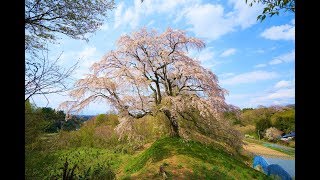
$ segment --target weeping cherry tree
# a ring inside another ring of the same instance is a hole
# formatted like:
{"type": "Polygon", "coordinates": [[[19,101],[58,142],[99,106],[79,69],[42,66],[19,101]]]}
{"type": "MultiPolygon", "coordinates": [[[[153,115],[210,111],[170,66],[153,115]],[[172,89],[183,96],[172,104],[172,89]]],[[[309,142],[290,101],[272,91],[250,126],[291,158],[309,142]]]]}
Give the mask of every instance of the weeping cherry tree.
{"type": "Polygon", "coordinates": [[[174,30],[169,28],[161,34],[154,30],[148,30],[142,27],[142,29],[129,35],[122,35],[117,42],[117,48],[103,56],[101,60],[93,64],[91,68],[91,73],[84,78],[77,81],[74,89],[69,95],[75,100],[63,102],[60,107],[63,108],[69,113],[77,113],[92,102],[102,100],[112,106],[119,112],[120,122],[116,129],[120,136],[129,135],[134,135],[132,126],[134,119],[143,117],[148,114],[152,115],[156,110],[164,113],[170,122],[173,136],[180,136],[188,138],[188,129],[180,127],[181,119],[188,119],[185,113],[192,110],[200,113],[201,118],[196,122],[196,127],[200,128],[205,134],[214,139],[222,141],[231,146],[237,147],[241,146],[241,141],[238,132],[231,129],[227,122],[223,120],[222,113],[227,110],[236,109],[235,107],[227,104],[224,97],[227,91],[219,86],[217,76],[210,70],[203,67],[198,60],[188,56],[188,50],[193,49],[202,50],[206,44],[201,40],[197,38],[187,36],[186,32],[179,30],[174,30]]]}

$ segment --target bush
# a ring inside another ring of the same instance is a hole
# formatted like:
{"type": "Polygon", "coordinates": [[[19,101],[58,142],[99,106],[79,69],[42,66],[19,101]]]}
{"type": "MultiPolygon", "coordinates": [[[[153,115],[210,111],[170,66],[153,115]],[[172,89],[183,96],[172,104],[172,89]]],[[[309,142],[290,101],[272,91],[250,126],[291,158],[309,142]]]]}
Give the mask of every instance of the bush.
{"type": "Polygon", "coordinates": [[[289,141],[288,146],[294,148],[295,148],[295,141],[289,141]]]}
{"type": "Polygon", "coordinates": [[[234,128],[244,134],[248,134],[251,135],[256,133],[256,130],[254,125],[247,125],[245,126],[237,125],[235,126],[234,127],[234,128]]]}
{"type": "Polygon", "coordinates": [[[117,126],[119,123],[118,116],[114,114],[98,114],[100,115],[96,116],[95,121],[95,126],[109,125],[113,127],[117,126]]]}
{"type": "Polygon", "coordinates": [[[67,131],[73,131],[79,129],[81,125],[81,121],[80,123],[77,118],[73,117],[72,118],[66,121],[62,121],[62,125],[61,129],[67,131]]]}
{"type": "Polygon", "coordinates": [[[116,177],[115,171],[114,173],[112,169],[111,170],[110,164],[106,164],[108,165],[106,166],[99,164],[96,166],[95,166],[91,175],[91,180],[102,180],[100,179],[107,180],[114,180],[116,177]]]}
{"type": "MultiPolygon", "coordinates": [[[[109,163],[106,164],[108,165],[100,164],[94,165],[93,167],[89,167],[87,170],[83,171],[84,172],[79,171],[79,167],[77,163],[69,163],[67,157],[66,160],[61,168],[59,168],[63,171],[57,174],[53,173],[50,178],[51,179],[58,179],[62,178],[64,180],[84,179],[97,180],[102,180],[100,179],[107,180],[112,180],[116,179],[116,175],[114,171],[112,169],[109,163]]],[[[60,171],[54,170],[54,172],[58,172],[60,171]]]]}
{"type": "Polygon", "coordinates": [[[33,149],[36,147],[40,140],[41,135],[43,134],[44,130],[48,125],[48,122],[44,121],[43,117],[40,110],[32,105],[28,100],[25,104],[25,143],[28,150],[29,148],[33,149]]]}
{"type": "Polygon", "coordinates": [[[47,123],[48,121],[48,125],[45,129],[45,132],[49,133],[53,133],[58,132],[61,128],[62,122],[64,122],[65,117],[65,113],[62,111],[56,111],[56,110],[49,107],[44,107],[40,108],[40,109],[42,116],[43,114],[43,118],[47,123]]]}
{"type": "Polygon", "coordinates": [[[155,116],[147,115],[141,118],[137,119],[135,119],[134,124],[134,129],[138,136],[140,136],[142,140],[146,142],[150,142],[155,140],[170,133],[170,126],[169,121],[163,113],[157,113],[155,116]]]}
{"type": "Polygon", "coordinates": [[[56,139],[57,147],[58,149],[70,147],[95,147],[111,149],[114,148],[120,144],[124,143],[126,142],[120,142],[118,141],[118,137],[114,130],[114,128],[109,125],[100,126],[96,127],[95,123],[92,122],[94,121],[87,121],[86,123],[82,125],[80,129],[76,131],[60,131],[58,136],[56,139]]]}
{"type": "Polygon", "coordinates": [[[274,141],[278,139],[279,139],[279,136],[280,138],[283,132],[274,127],[271,127],[267,129],[265,133],[265,136],[264,137],[269,141],[274,141]]]}

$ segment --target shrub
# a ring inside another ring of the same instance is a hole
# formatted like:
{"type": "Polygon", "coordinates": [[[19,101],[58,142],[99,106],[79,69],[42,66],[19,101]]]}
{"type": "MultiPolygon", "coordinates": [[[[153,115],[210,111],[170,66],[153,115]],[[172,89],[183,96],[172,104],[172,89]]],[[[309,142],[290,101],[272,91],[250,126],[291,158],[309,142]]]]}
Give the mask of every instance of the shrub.
{"type": "Polygon", "coordinates": [[[32,105],[28,100],[25,104],[25,140],[26,148],[29,149],[29,148],[34,149],[39,144],[41,135],[43,134],[44,130],[48,125],[48,122],[44,121],[43,117],[40,110],[32,105]]]}
{"type": "Polygon", "coordinates": [[[295,141],[289,141],[288,146],[294,148],[295,148],[295,141]]]}
{"type": "Polygon", "coordinates": [[[247,125],[245,126],[237,125],[235,126],[234,127],[234,128],[244,134],[248,134],[250,135],[255,134],[256,130],[255,131],[255,126],[253,125],[247,125]]]}
{"type": "Polygon", "coordinates": [[[138,136],[139,135],[142,139],[143,140],[147,142],[150,142],[159,138],[162,136],[167,135],[170,133],[170,128],[169,121],[165,116],[163,113],[157,113],[157,114],[153,116],[149,115],[143,117],[135,120],[134,123],[134,129],[138,136]]]}
{"type": "Polygon", "coordinates": [[[113,127],[117,126],[119,123],[118,116],[114,114],[98,114],[100,115],[96,116],[95,121],[95,126],[98,126],[109,125],[113,127]]]}
{"type": "Polygon", "coordinates": [[[66,121],[62,121],[62,125],[61,129],[67,131],[73,131],[79,129],[81,125],[81,123],[77,118],[73,117],[72,118],[66,121]]]}
{"type": "Polygon", "coordinates": [[[95,123],[92,122],[94,121],[89,121],[84,124],[83,124],[79,130],[75,131],[60,131],[58,135],[55,140],[57,144],[56,146],[58,149],[70,147],[95,147],[111,149],[114,148],[120,144],[124,144],[126,142],[122,142],[118,141],[118,137],[114,130],[114,128],[109,125],[105,125],[96,127],[95,123]]]}
{"type": "Polygon", "coordinates": [[[283,132],[274,127],[271,127],[267,129],[265,133],[265,136],[264,136],[267,140],[271,141],[275,141],[276,140],[281,136],[283,132]]]}
{"type": "Polygon", "coordinates": [[[95,121],[96,126],[98,126],[105,122],[106,120],[107,122],[107,118],[106,114],[98,114],[100,115],[96,116],[95,121]]]}
{"type": "Polygon", "coordinates": [[[99,164],[96,166],[95,166],[91,175],[91,180],[102,180],[100,179],[107,180],[114,180],[116,178],[116,174],[115,173],[111,168],[109,163],[107,163],[107,166],[106,166],[99,164]]]}
{"type": "Polygon", "coordinates": [[[58,174],[55,174],[51,175],[50,179],[56,179],[69,180],[82,179],[99,180],[103,179],[104,180],[113,180],[117,177],[115,173],[108,162],[107,165],[101,164],[94,165],[93,167],[90,167],[86,170],[82,172],[79,169],[79,167],[77,163],[72,165],[72,163],[68,162],[68,161],[67,157],[64,163],[63,167],[59,168],[63,171],[58,174]]]}

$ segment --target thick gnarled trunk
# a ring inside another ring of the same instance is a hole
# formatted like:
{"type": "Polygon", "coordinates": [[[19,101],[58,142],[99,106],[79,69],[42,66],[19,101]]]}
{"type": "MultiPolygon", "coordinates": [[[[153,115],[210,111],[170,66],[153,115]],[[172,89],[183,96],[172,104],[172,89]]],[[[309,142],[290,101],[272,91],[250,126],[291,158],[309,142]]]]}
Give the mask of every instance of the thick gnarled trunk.
{"type": "Polygon", "coordinates": [[[179,137],[179,128],[177,120],[177,116],[176,113],[172,113],[168,110],[167,109],[163,110],[163,111],[169,120],[170,121],[171,129],[171,136],[179,137]]]}

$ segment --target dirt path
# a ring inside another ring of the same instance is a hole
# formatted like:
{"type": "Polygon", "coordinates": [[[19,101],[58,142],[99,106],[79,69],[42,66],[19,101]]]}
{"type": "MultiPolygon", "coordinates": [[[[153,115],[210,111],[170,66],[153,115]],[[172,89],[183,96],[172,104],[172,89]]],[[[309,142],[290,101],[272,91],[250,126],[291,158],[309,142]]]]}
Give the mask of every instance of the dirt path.
{"type": "Polygon", "coordinates": [[[247,151],[256,155],[261,155],[263,156],[272,158],[272,157],[276,158],[289,159],[293,159],[295,158],[284,153],[271,149],[255,143],[248,142],[247,141],[245,146],[244,144],[244,149],[247,151]]]}

